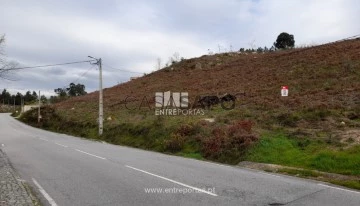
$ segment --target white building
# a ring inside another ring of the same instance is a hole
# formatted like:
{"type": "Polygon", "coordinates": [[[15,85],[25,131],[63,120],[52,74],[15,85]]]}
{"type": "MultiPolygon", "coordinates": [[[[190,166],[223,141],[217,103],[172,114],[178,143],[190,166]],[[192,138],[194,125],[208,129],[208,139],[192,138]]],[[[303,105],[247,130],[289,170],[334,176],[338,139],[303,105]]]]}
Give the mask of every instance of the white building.
{"type": "Polygon", "coordinates": [[[24,105],[22,108],[21,114],[22,113],[26,112],[32,109],[36,109],[40,106],[38,105],[24,105]]]}

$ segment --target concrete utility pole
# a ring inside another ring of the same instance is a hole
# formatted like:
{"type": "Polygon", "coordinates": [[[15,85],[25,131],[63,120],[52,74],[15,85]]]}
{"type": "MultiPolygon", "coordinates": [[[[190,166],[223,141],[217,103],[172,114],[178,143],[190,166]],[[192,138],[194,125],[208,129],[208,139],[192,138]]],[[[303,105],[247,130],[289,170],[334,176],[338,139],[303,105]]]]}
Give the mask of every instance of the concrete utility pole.
{"type": "Polygon", "coordinates": [[[38,109],[38,123],[40,123],[41,116],[40,113],[41,102],[40,89],[39,92],[39,96],[38,109]]]}
{"type": "Polygon", "coordinates": [[[94,63],[97,64],[99,67],[99,116],[98,120],[99,126],[99,135],[100,137],[103,133],[103,96],[102,73],[102,60],[101,58],[97,59],[93,57],[89,56],[88,57],[96,60],[98,62],[94,63]]]}

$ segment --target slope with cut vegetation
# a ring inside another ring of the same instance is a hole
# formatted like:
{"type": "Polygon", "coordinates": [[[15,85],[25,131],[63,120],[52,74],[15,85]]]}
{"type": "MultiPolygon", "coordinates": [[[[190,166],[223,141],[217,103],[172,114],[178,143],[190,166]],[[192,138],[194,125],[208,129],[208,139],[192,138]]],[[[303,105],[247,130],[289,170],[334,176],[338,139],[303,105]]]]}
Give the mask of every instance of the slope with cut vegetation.
{"type": "Polygon", "coordinates": [[[22,120],[37,126],[56,131],[68,133],[88,138],[97,139],[107,142],[191,157],[235,164],[243,160],[248,160],[286,165],[342,174],[360,176],[360,149],[360,39],[354,39],[315,47],[256,54],[228,53],[209,55],[181,61],[170,66],[137,79],[104,90],[105,127],[103,136],[97,137],[98,91],[80,97],[76,97],[43,109],[43,120],[40,125],[36,125],[36,112],[24,114],[22,120]],[[227,93],[237,95],[236,106],[234,110],[224,110],[219,106],[215,106],[205,112],[205,116],[154,116],[154,93],[164,91],[188,92],[192,103],[197,95],[221,95],[227,93]],[[289,97],[281,97],[280,89],[284,85],[289,86],[289,97]],[[204,121],[208,118],[215,119],[215,122],[204,121]]]}

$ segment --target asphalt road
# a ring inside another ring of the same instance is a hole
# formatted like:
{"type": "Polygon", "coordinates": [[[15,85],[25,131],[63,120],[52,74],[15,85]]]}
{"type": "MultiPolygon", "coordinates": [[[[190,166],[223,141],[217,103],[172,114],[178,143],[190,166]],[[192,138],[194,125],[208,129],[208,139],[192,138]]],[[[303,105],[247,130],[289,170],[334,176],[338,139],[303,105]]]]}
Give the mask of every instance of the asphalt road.
{"type": "Polygon", "coordinates": [[[360,192],[318,182],[280,175],[275,175],[253,170],[178,157],[82,139],[66,135],[54,133],[30,127],[14,119],[7,114],[0,114],[0,147],[8,156],[13,166],[24,180],[34,188],[36,194],[45,205],[60,205],[64,206],[87,205],[226,205],[322,205],[360,206],[360,192]]]}

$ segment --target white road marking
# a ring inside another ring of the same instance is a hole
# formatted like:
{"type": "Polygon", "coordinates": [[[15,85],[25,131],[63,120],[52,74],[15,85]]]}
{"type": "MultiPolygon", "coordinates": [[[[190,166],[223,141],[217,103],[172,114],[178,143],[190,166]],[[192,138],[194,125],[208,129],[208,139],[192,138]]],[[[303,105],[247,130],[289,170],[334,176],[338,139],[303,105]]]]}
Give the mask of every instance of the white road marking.
{"type": "Polygon", "coordinates": [[[319,183],[318,185],[330,188],[344,191],[355,193],[360,194],[360,192],[355,191],[341,188],[337,187],[335,187],[324,184],[319,183]]]}
{"type": "MultiPolygon", "coordinates": [[[[217,166],[225,167],[232,168],[232,166],[225,165],[212,162],[200,160],[193,159],[193,160],[208,164],[214,165],[217,166]]],[[[184,157],[179,157],[182,158],[184,157]]]]}
{"type": "Polygon", "coordinates": [[[263,172],[258,172],[258,173],[271,176],[276,177],[281,177],[276,175],[275,175],[263,172]]]}
{"type": "Polygon", "coordinates": [[[41,140],[49,142],[49,140],[42,138],[38,138],[41,140]]]}
{"type": "Polygon", "coordinates": [[[86,152],[81,150],[75,149],[77,151],[91,156],[101,159],[106,160],[106,158],[102,157],[92,154],[86,152]]]}
{"type": "Polygon", "coordinates": [[[32,180],[34,183],[38,188],[40,192],[44,197],[50,204],[52,206],[57,206],[56,202],[50,197],[50,196],[41,186],[33,177],[32,180]]]}
{"type": "Polygon", "coordinates": [[[203,193],[213,196],[218,196],[217,194],[209,192],[205,190],[188,185],[180,182],[178,182],[174,180],[168,179],[170,178],[163,177],[159,175],[154,174],[140,169],[126,165],[125,166],[131,169],[139,171],[144,173],[150,175],[166,180],[179,185],[190,188],[203,193]]]}
{"type": "Polygon", "coordinates": [[[55,144],[63,147],[67,148],[68,146],[55,142],[55,144]]]}

